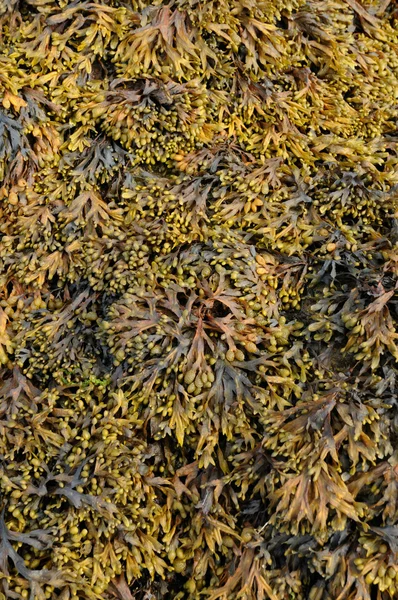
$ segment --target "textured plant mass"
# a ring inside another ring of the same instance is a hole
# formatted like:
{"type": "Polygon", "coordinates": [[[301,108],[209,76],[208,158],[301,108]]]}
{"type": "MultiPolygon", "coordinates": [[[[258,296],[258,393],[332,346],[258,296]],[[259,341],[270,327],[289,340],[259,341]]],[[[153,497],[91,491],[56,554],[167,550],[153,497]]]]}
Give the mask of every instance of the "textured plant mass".
{"type": "Polygon", "coordinates": [[[172,0],[168,3],[146,0],[0,0],[0,600],[386,600],[398,598],[398,8],[394,0],[172,0]]]}

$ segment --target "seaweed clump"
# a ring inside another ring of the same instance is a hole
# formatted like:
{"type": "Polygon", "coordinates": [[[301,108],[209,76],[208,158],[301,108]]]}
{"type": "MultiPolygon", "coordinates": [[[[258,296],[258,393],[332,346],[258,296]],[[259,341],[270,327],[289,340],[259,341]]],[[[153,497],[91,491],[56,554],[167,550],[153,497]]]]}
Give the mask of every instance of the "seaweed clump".
{"type": "Polygon", "coordinates": [[[0,0],[0,600],[236,600],[390,600],[398,597],[398,423],[397,418],[398,298],[398,11],[389,0],[209,0],[133,1],[0,0]]]}

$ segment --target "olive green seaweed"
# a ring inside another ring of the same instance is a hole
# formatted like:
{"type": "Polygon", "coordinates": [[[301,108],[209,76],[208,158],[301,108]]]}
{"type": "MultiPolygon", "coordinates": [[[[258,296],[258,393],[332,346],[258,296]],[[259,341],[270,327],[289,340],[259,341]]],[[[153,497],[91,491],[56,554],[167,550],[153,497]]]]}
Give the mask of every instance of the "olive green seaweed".
{"type": "Polygon", "coordinates": [[[395,0],[169,0],[0,0],[0,600],[395,600],[398,596],[398,10],[395,0]]]}

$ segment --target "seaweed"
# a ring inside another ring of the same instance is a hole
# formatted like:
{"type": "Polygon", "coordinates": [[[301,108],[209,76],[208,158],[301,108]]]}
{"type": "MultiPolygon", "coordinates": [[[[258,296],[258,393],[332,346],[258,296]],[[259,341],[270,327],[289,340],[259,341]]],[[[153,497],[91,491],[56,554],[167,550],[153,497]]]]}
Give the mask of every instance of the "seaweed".
{"type": "Polygon", "coordinates": [[[0,600],[218,600],[390,600],[398,594],[398,463],[397,458],[398,244],[398,11],[390,0],[98,0],[0,0],[0,600]]]}

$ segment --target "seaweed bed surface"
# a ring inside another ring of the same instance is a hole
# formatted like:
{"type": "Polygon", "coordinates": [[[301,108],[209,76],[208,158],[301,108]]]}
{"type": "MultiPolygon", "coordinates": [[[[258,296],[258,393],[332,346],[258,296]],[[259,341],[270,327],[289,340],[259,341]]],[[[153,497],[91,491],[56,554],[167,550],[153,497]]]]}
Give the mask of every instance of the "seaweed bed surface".
{"type": "Polygon", "coordinates": [[[0,0],[0,600],[390,600],[398,597],[398,9],[395,0],[221,0],[120,1],[0,0]]]}

